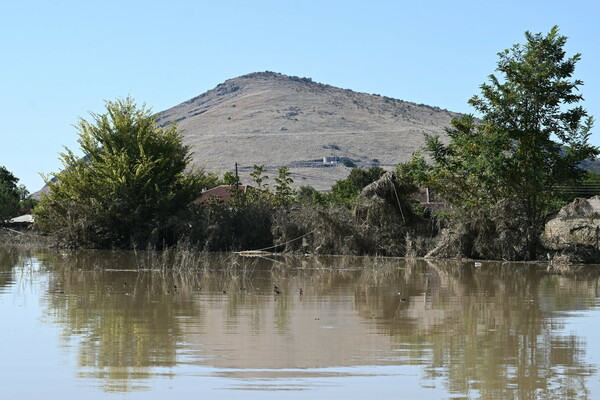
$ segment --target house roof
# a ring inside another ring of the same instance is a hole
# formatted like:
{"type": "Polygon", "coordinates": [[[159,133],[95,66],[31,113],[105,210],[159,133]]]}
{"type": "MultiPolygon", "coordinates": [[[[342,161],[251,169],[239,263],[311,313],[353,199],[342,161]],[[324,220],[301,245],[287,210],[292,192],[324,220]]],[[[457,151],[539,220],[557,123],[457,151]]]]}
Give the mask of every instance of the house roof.
{"type": "MultiPolygon", "coordinates": [[[[225,203],[229,201],[232,195],[232,186],[226,185],[221,185],[204,191],[199,198],[194,201],[194,204],[200,204],[212,202],[216,201],[225,203]]],[[[239,185],[239,190],[243,193],[247,192],[247,190],[252,187],[248,185],[239,185]]]]}

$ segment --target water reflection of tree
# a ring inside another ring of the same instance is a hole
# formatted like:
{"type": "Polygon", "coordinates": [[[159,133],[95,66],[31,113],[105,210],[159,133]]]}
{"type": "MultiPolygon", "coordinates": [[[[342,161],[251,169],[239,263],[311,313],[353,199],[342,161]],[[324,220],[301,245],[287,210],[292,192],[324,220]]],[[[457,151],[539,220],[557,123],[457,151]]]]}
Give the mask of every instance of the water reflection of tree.
{"type": "Polygon", "coordinates": [[[152,376],[154,367],[172,367],[176,365],[177,340],[182,336],[176,319],[180,315],[190,315],[201,318],[190,305],[189,292],[179,293],[175,286],[179,283],[174,276],[134,270],[127,271],[129,255],[109,252],[72,253],[64,257],[59,254],[46,258],[46,263],[56,271],[50,277],[48,303],[49,315],[64,327],[63,336],[66,341],[78,340],[79,355],[78,360],[82,377],[99,378],[105,381],[107,390],[127,391],[133,388],[140,379],[146,379],[152,376]],[[107,272],[103,269],[109,266],[116,270],[107,272]]]}
{"type": "Polygon", "coordinates": [[[0,288],[9,285],[13,280],[11,272],[13,267],[17,265],[19,261],[19,253],[16,249],[7,247],[0,247],[0,288]]]}
{"type": "Polygon", "coordinates": [[[380,331],[389,334],[397,344],[395,348],[409,362],[427,365],[425,377],[432,380],[445,376],[450,393],[468,393],[476,391],[481,398],[569,398],[586,393],[585,380],[596,369],[583,361],[583,344],[573,335],[563,336],[553,333],[556,329],[552,311],[570,309],[586,309],[586,304],[576,304],[574,299],[591,296],[597,288],[597,275],[589,281],[578,281],[545,274],[535,266],[490,264],[483,268],[476,268],[460,263],[431,263],[428,269],[416,274],[392,274],[384,280],[387,284],[377,286],[382,295],[372,300],[367,297],[359,306],[362,314],[372,318],[377,317],[380,331]],[[402,297],[389,295],[397,289],[402,297]]]}
{"type": "MultiPolygon", "coordinates": [[[[286,295],[291,292],[288,284],[289,270],[280,264],[273,266],[270,261],[207,256],[206,264],[190,270],[177,272],[161,269],[153,271],[139,270],[133,253],[102,251],[83,251],[79,252],[61,252],[40,255],[46,266],[54,271],[50,276],[48,292],[48,314],[64,327],[63,336],[65,341],[78,340],[79,366],[83,377],[103,379],[107,390],[128,391],[138,387],[140,380],[152,377],[156,367],[174,367],[177,363],[177,345],[182,335],[180,317],[193,317],[195,325],[210,326],[202,313],[208,309],[198,306],[200,294],[208,293],[210,306],[223,306],[229,326],[236,326],[240,312],[251,309],[254,318],[253,325],[258,332],[263,328],[267,307],[274,299],[273,284],[278,283],[286,295]]],[[[285,331],[293,307],[289,295],[276,296],[277,324],[280,330],[285,331]]]]}
{"type": "Polygon", "coordinates": [[[0,288],[4,287],[24,278],[24,274],[28,274],[33,272],[31,268],[32,254],[33,254],[32,250],[26,250],[11,246],[0,246],[0,288]]]}
{"type": "Polygon", "coordinates": [[[64,326],[63,336],[65,341],[78,340],[79,366],[83,377],[105,380],[107,390],[129,391],[135,388],[141,380],[153,376],[156,367],[174,367],[177,363],[177,344],[182,338],[182,320],[192,317],[196,326],[210,327],[212,322],[203,320],[211,307],[223,310],[227,326],[232,328],[241,322],[240,314],[251,313],[253,330],[258,333],[269,328],[264,324],[273,316],[266,314],[273,312],[277,331],[286,333],[301,287],[307,295],[315,296],[317,303],[327,304],[330,298],[337,296],[361,274],[355,261],[348,267],[347,259],[339,258],[314,263],[307,259],[281,258],[276,260],[217,258],[196,271],[175,273],[162,270],[154,271],[138,271],[130,255],[119,252],[76,252],[72,253],[55,253],[39,256],[54,273],[49,275],[48,315],[64,326]],[[274,295],[273,284],[277,284],[283,294],[274,295]]]}
{"type": "Polygon", "coordinates": [[[477,393],[482,398],[567,398],[586,394],[585,377],[597,371],[583,361],[584,346],[575,335],[556,335],[555,311],[586,309],[598,295],[598,273],[569,277],[546,274],[535,266],[487,264],[480,268],[457,262],[434,263],[421,260],[365,259],[351,257],[250,259],[227,256],[208,260],[194,271],[175,273],[160,271],[120,271],[124,266],[135,269],[135,263],[127,264],[121,253],[102,252],[63,257],[57,255],[46,260],[56,271],[51,280],[48,306],[57,321],[64,324],[65,341],[77,336],[81,340],[79,362],[86,375],[104,379],[108,387],[117,390],[130,390],[140,379],[152,376],[154,367],[174,367],[177,363],[177,345],[185,331],[181,317],[192,317],[196,326],[210,328],[209,311],[222,312],[226,326],[232,329],[250,319],[251,331],[258,334],[270,328],[264,324],[274,318],[279,334],[288,331],[295,307],[301,302],[299,288],[318,307],[330,307],[338,299],[354,295],[354,309],[380,333],[389,337],[393,342],[391,351],[398,364],[425,365],[425,379],[444,380],[451,393],[477,393]],[[279,286],[283,294],[275,296],[272,284],[279,286]],[[105,273],[107,267],[120,270],[105,273]]]}

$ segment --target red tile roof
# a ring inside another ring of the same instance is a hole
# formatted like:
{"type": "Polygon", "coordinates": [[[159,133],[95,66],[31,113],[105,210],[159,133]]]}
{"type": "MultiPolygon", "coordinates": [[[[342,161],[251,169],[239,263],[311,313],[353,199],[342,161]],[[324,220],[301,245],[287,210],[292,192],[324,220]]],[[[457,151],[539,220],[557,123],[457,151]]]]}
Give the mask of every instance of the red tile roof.
{"type": "MultiPolygon", "coordinates": [[[[221,185],[204,191],[200,197],[194,201],[194,204],[200,204],[214,202],[221,202],[225,203],[229,201],[232,195],[231,191],[232,187],[228,185],[221,185]]],[[[239,190],[243,193],[247,192],[248,188],[252,188],[248,185],[239,185],[239,190]]]]}

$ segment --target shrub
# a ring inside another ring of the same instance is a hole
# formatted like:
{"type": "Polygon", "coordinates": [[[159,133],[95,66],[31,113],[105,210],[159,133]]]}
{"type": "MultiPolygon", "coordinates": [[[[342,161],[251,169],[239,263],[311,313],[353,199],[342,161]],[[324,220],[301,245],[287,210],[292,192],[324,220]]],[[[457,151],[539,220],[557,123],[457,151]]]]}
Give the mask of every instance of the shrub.
{"type": "Polygon", "coordinates": [[[53,233],[67,246],[74,247],[81,246],[101,248],[125,248],[133,246],[143,247],[148,244],[157,245],[171,236],[169,231],[177,222],[178,217],[199,194],[207,182],[203,171],[185,172],[190,160],[189,148],[183,145],[181,134],[173,124],[164,129],[157,125],[155,116],[143,106],[139,109],[130,97],[112,102],[106,102],[106,114],[91,114],[92,122],[80,118],[77,126],[82,157],[76,156],[69,148],[61,155],[63,171],[55,175],[55,180],[45,178],[51,192],[43,197],[35,213],[41,227],[53,233]]]}

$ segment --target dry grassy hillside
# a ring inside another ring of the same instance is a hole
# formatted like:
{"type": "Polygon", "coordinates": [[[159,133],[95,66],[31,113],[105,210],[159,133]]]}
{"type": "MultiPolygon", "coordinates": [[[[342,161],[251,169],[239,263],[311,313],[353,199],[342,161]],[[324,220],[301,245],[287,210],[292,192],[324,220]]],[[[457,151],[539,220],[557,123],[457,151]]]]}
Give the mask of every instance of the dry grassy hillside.
{"type": "MultiPolygon", "coordinates": [[[[347,158],[357,166],[367,168],[375,165],[390,168],[407,159],[424,145],[424,134],[436,134],[447,139],[444,129],[457,114],[439,108],[335,87],[314,82],[310,79],[293,77],[271,72],[258,72],[231,79],[192,99],[157,114],[159,124],[175,121],[184,134],[184,142],[192,147],[194,164],[221,175],[227,171],[233,171],[237,161],[243,183],[250,183],[249,175],[254,164],[267,167],[271,185],[279,167],[288,166],[291,170],[295,186],[311,185],[320,190],[328,190],[336,180],[345,178],[351,169],[341,164],[324,164],[323,157],[347,158]]],[[[593,160],[582,163],[584,168],[600,172],[600,162],[593,160]]],[[[31,196],[38,199],[41,192],[48,191],[46,186],[31,196]]]]}
{"type": "Polygon", "coordinates": [[[293,77],[271,72],[260,72],[232,79],[199,96],[158,114],[160,124],[175,121],[184,132],[184,142],[193,148],[195,165],[204,167],[209,171],[222,173],[232,169],[237,161],[243,182],[249,182],[248,175],[253,164],[264,164],[273,178],[281,165],[290,167],[296,186],[309,184],[320,190],[326,190],[337,180],[347,176],[349,169],[341,164],[323,164],[323,157],[336,156],[352,160],[359,167],[377,166],[391,167],[408,158],[423,145],[423,133],[444,135],[444,129],[456,114],[437,108],[380,96],[356,92],[314,82],[310,79],[293,77]]]}

